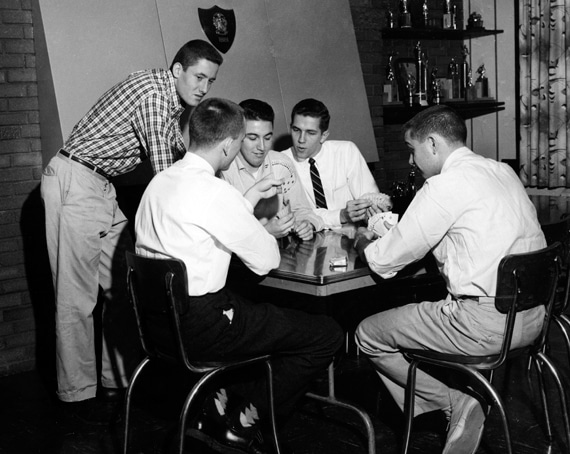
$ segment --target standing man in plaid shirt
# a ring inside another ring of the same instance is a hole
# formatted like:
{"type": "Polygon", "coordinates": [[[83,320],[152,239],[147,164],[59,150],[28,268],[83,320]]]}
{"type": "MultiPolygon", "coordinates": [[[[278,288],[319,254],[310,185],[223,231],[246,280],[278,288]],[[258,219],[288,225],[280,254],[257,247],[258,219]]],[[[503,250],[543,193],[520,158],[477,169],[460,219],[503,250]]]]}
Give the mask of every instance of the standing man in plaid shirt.
{"type": "Polygon", "coordinates": [[[202,40],[194,40],[185,44],[177,53],[169,70],[157,69],[136,72],[107,91],[73,129],[64,146],[44,169],[41,182],[41,191],[46,213],[46,235],[56,299],[56,362],[59,399],[80,418],[90,423],[107,423],[110,415],[105,400],[118,400],[127,384],[129,373],[138,359],[138,337],[132,318],[128,324],[124,318],[130,311],[126,291],[124,254],[126,249],[133,249],[126,218],[117,205],[115,187],[109,179],[129,172],[145,159],[149,159],[155,175],[185,155],[186,149],[180,125],[180,118],[185,109],[195,107],[209,91],[223,59],[214,47],[202,40]],[[101,377],[98,391],[98,381],[93,313],[100,293],[104,297],[101,377]]]}

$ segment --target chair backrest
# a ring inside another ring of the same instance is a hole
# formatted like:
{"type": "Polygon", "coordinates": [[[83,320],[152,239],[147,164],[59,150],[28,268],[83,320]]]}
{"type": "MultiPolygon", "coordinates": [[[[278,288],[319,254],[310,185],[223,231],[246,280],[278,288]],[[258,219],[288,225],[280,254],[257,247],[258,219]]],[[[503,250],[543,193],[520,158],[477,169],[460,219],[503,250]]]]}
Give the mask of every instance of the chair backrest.
{"type": "Polygon", "coordinates": [[[560,314],[566,311],[570,302],[570,275],[569,271],[570,259],[570,219],[564,215],[558,222],[549,223],[542,226],[542,229],[545,235],[546,240],[549,245],[559,241],[562,245],[563,249],[563,260],[561,266],[558,290],[554,307],[554,314],[560,314]]]}
{"type": "Polygon", "coordinates": [[[505,334],[502,352],[506,355],[510,348],[516,313],[544,304],[546,311],[545,321],[541,334],[533,345],[543,346],[545,341],[551,316],[557,288],[560,268],[562,263],[563,251],[561,243],[557,242],[541,250],[528,253],[506,255],[499,264],[495,305],[498,311],[507,315],[505,334]]]}
{"type": "Polygon", "coordinates": [[[194,369],[187,357],[182,339],[179,316],[188,306],[187,276],[185,264],[177,259],[159,259],[143,257],[127,251],[126,256],[128,268],[128,285],[130,297],[135,310],[141,341],[146,354],[152,358],[157,358],[186,366],[190,370],[194,369]]]}

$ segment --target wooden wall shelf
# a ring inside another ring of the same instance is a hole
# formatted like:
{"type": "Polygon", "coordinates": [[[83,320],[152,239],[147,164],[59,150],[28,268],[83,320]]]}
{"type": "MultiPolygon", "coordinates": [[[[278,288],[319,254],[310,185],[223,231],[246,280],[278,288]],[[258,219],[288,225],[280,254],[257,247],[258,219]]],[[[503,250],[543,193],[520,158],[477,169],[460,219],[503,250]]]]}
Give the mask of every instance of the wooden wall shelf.
{"type": "Polygon", "coordinates": [[[460,40],[476,38],[500,34],[503,30],[474,29],[462,30],[451,30],[436,28],[396,28],[392,29],[386,29],[382,30],[382,39],[410,39],[417,40],[421,39],[428,40],[460,40]]]}
{"type": "MultiPolygon", "coordinates": [[[[451,107],[458,111],[461,116],[466,120],[491,113],[497,112],[505,109],[504,102],[474,100],[476,101],[464,102],[454,101],[445,103],[441,103],[451,107]]],[[[406,106],[403,104],[389,104],[383,106],[384,110],[384,124],[389,125],[402,124],[413,117],[417,113],[427,108],[423,106],[406,106]]]]}

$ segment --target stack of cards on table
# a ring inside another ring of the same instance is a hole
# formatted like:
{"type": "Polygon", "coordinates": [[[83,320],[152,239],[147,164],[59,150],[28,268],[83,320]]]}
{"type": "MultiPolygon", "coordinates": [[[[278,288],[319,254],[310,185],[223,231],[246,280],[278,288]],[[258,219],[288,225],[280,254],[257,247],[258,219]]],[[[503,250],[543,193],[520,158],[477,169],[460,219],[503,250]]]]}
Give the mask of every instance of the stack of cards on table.
{"type": "Polygon", "coordinates": [[[398,214],[389,211],[385,212],[378,213],[368,219],[368,230],[372,231],[381,237],[385,235],[393,226],[397,224],[398,220],[398,214]]]}

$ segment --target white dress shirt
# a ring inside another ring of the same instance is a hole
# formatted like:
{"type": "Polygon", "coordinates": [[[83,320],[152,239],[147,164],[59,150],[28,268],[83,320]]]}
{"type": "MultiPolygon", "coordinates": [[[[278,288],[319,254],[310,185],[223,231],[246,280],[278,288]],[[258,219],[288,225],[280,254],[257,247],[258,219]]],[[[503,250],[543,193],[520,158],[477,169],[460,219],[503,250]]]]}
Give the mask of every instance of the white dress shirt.
{"type": "Polygon", "coordinates": [[[407,264],[419,260],[432,250],[441,273],[447,283],[448,290],[452,295],[491,296],[495,294],[498,265],[501,259],[508,254],[529,252],[543,248],[546,244],[535,209],[518,177],[508,165],[478,155],[464,147],[454,151],[447,159],[440,174],[429,178],[418,192],[399,223],[384,236],[368,246],[365,251],[370,268],[382,277],[391,277],[407,264]]]}
{"type": "Polygon", "coordinates": [[[242,156],[238,154],[227,170],[221,172],[221,177],[237,189],[243,194],[259,181],[271,173],[275,178],[284,180],[284,192],[268,199],[261,199],[253,211],[258,220],[264,218],[268,220],[287,209],[285,202],[294,214],[297,221],[306,220],[312,224],[317,232],[324,228],[322,218],[314,213],[311,205],[304,191],[295,167],[291,160],[281,152],[270,150],[255,175],[251,173],[245,165],[242,156]]]}
{"type": "Polygon", "coordinates": [[[136,253],[149,257],[181,259],[187,266],[189,294],[193,297],[215,292],[224,288],[232,252],[236,254],[255,273],[262,275],[279,266],[280,256],[276,239],[268,233],[253,215],[253,208],[237,189],[214,175],[214,169],[205,160],[189,151],[182,159],[154,177],[143,194],[135,219],[136,253]]]}
{"type": "Polygon", "coordinates": [[[328,209],[316,208],[310,170],[309,160],[296,161],[292,148],[287,149],[282,152],[293,161],[313,210],[322,218],[326,228],[337,228],[341,226],[340,217],[340,211],[346,207],[347,202],[358,198],[367,193],[379,193],[379,190],[365,160],[357,147],[353,142],[345,141],[328,140],[323,143],[320,151],[314,156],[323,187],[328,209]]]}

